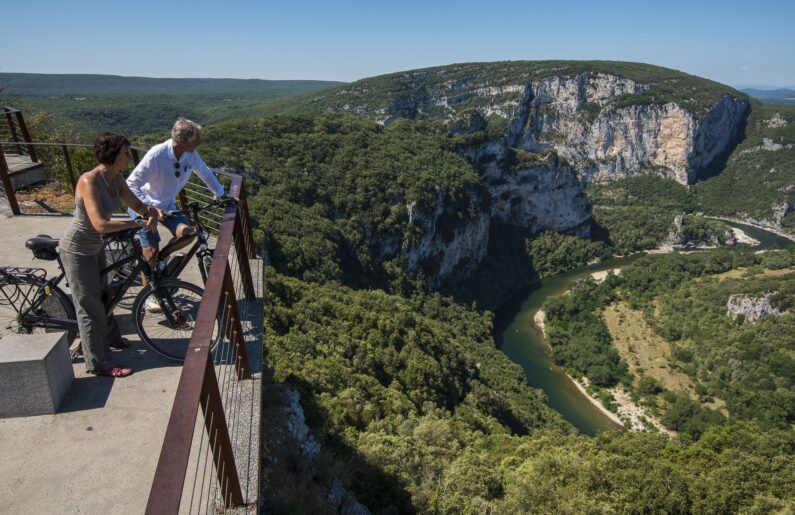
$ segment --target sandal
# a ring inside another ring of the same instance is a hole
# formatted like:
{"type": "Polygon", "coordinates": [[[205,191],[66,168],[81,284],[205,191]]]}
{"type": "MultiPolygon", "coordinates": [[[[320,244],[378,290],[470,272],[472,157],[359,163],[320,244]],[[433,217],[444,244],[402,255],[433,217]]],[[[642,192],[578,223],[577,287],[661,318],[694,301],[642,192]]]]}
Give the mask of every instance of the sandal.
{"type": "Polygon", "coordinates": [[[105,370],[90,372],[93,374],[99,376],[115,377],[119,378],[126,377],[132,375],[133,371],[131,368],[118,366],[114,366],[110,368],[105,370]]]}
{"type": "Polygon", "coordinates": [[[132,345],[130,341],[126,338],[125,337],[121,337],[117,343],[110,344],[110,347],[114,349],[124,349],[128,348],[132,345]]]}

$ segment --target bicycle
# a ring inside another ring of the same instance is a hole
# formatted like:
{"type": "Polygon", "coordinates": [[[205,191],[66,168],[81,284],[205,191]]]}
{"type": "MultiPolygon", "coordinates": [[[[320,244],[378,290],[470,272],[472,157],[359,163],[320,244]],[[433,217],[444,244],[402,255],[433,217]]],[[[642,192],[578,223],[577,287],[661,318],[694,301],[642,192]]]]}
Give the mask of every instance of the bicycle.
{"type": "MultiPolygon", "coordinates": [[[[193,284],[172,278],[165,278],[151,268],[143,256],[140,245],[134,238],[137,229],[130,229],[107,236],[133,248],[130,255],[108,265],[100,271],[102,277],[113,277],[102,290],[102,297],[108,317],[141,272],[150,282],[136,296],[132,306],[133,321],[141,340],[157,353],[171,360],[183,362],[203,295],[203,289],[193,284]],[[145,307],[152,296],[161,309],[159,313],[148,313],[145,307]],[[115,274],[124,267],[128,267],[129,274],[115,274]]],[[[57,251],[58,240],[45,235],[40,235],[26,241],[26,247],[33,252],[34,258],[57,262],[60,272],[58,276],[47,279],[45,270],[40,268],[0,267],[0,336],[11,333],[30,334],[40,331],[66,331],[70,347],[78,332],[76,313],[71,297],[58,286],[65,278],[63,264],[57,251]]],[[[216,317],[211,346],[212,352],[221,339],[220,320],[216,317]]]]}
{"type": "MultiPolygon", "coordinates": [[[[180,214],[187,214],[194,229],[194,233],[180,238],[174,237],[170,239],[162,249],[158,251],[156,266],[161,278],[178,278],[195,254],[198,264],[202,284],[206,284],[214,249],[209,246],[209,233],[200,218],[199,214],[206,211],[217,208],[225,208],[233,205],[237,202],[233,198],[223,197],[201,206],[196,201],[188,203],[188,209],[165,212],[166,217],[174,217],[180,214]],[[197,239],[187,252],[176,252],[182,250],[181,243],[194,237],[197,239]]],[[[113,257],[113,261],[119,261],[129,256],[131,249],[131,244],[108,241],[105,248],[108,255],[113,257]]],[[[119,301],[119,306],[128,309],[133,305],[127,299],[137,296],[137,289],[142,286],[141,277],[137,275],[128,292],[128,296],[119,301]]],[[[132,273],[131,266],[119,268],[116,276],[123,280],[132,273]]]]}

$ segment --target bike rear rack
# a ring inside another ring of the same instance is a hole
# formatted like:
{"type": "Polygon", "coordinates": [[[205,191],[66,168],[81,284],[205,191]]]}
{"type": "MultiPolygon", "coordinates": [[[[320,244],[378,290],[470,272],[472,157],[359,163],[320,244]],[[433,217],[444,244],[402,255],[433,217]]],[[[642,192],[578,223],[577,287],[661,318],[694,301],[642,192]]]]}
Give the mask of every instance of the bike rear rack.
{"type": "Polygon", "coordinates": [[[39,268],[5,267],[0,267],[0,304],[6,304],[12,306],[19,314],[32,305],[42,286],[46,284],[46,270],[39,268]],[[36,288],[22,288],[21,285],[30,285],[39,286],[36,288]]]}

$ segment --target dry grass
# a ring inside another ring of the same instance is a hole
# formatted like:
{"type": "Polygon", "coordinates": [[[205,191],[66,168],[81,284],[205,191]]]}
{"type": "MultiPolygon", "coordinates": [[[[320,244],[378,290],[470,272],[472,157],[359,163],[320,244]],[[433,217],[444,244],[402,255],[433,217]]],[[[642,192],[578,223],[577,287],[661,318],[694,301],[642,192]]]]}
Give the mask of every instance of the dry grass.
{"type": "Polygon", "coordinates": [[[58,182],[50,182],[43,185],[32,186],[20,189],[16,193],[16,197],[22,211],[26,213],[44,213],[49,212],[72,213],[75,207],[74,200],[74,194],[69,188],[58,182]]]}
{"type": "MultiPolygon", "coordinates": [[[[603,313],[615,347],[626,362],[635,379],[636,385],[640,375],[638,370],[642,369],[644,374],[655,379],[667,390],[686,392],[694,401],[698,399],[693,382],[685,373],[671,369],[671,348],[667,341],[655,333],[645,320],[642,311],[632,309],[625,303],[620,302],[607,307],[603,313]]],[[[705,405],[725,412],[725,403],[717,399],[713,402],[705,405]]]]}
{"type": "Polygon", "coordinates": [[[788,268],[774,270],[770,269],[766,269],[762,272],[751,276],[746,276],[747,268],[740,268],[731,270],[723,273],[709,276],[720,281],[727,279],[744,279],[756,277],[770,276],[772,277],[784,275],[795,272],[795,267],[790,267],[788,268]]]}

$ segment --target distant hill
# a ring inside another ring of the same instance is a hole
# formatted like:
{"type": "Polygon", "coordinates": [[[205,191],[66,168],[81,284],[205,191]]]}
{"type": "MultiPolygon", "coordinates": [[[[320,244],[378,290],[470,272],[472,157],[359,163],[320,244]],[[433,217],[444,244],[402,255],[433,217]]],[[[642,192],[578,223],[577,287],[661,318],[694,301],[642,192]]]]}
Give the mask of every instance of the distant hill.
{"type": "Polygon", "coordinates": [[[341,84],[333,81],[289,80],[281,81],[230,79],[167,79],[102,75],[67,75],[12,73],[0,73],[0,90],[29,115],[41,110],[54,114],[56,125],[71,121],[86,137],[92,133],[107,130],[133,135],[139,135],[166,130],[179,115],[205,123],[241,117],[266,115],[270,113],[268,106],[275,101],[295,95],[316,91],[341,84]]]}
{"type": "Polygon", "coordinates": [[[667,68],[640,63],[613,61],[556,61],[509,61],[462,63],[436,67],[404,71],[364,79],[325,90],[275,102],[272,106],[273,112],[288,114],[329,112],[341,112],[362,115],[381,120],[400,118],[419,119],[444,119],[461,112],[474,109],[497,115],[495,101],[505,107],[512,103],[521,102],[525,85],[555,77],[572,77],[584,74],[617,76],[644,86],[639,91],[623,94],[615,93],[611,101],[616,106],[676,103],[699,117],[724,95],[744,96],[729,86],[667,68]]]}
{"type": "Polygon", "coordinates": [[[158,95],[182,95],[201,94],[205,95],[224,94],[229,95],[252,94],[266,94],[276,97],[321,89],[342,83],[333,81],[297,80],[223,79],[199,78],[156,78],[87,74],[42,74],[20,73],[0,73],[0,85],[6,86],[14,93],[20,96],[75,96],[158,95]]]}
{"type": "Polygon", "coordinates": [[[765,103],[774,104],[795,105],[795,89],[789,89],[783,88],[770,90],[748,88],[740,90],[765,103]]]}

